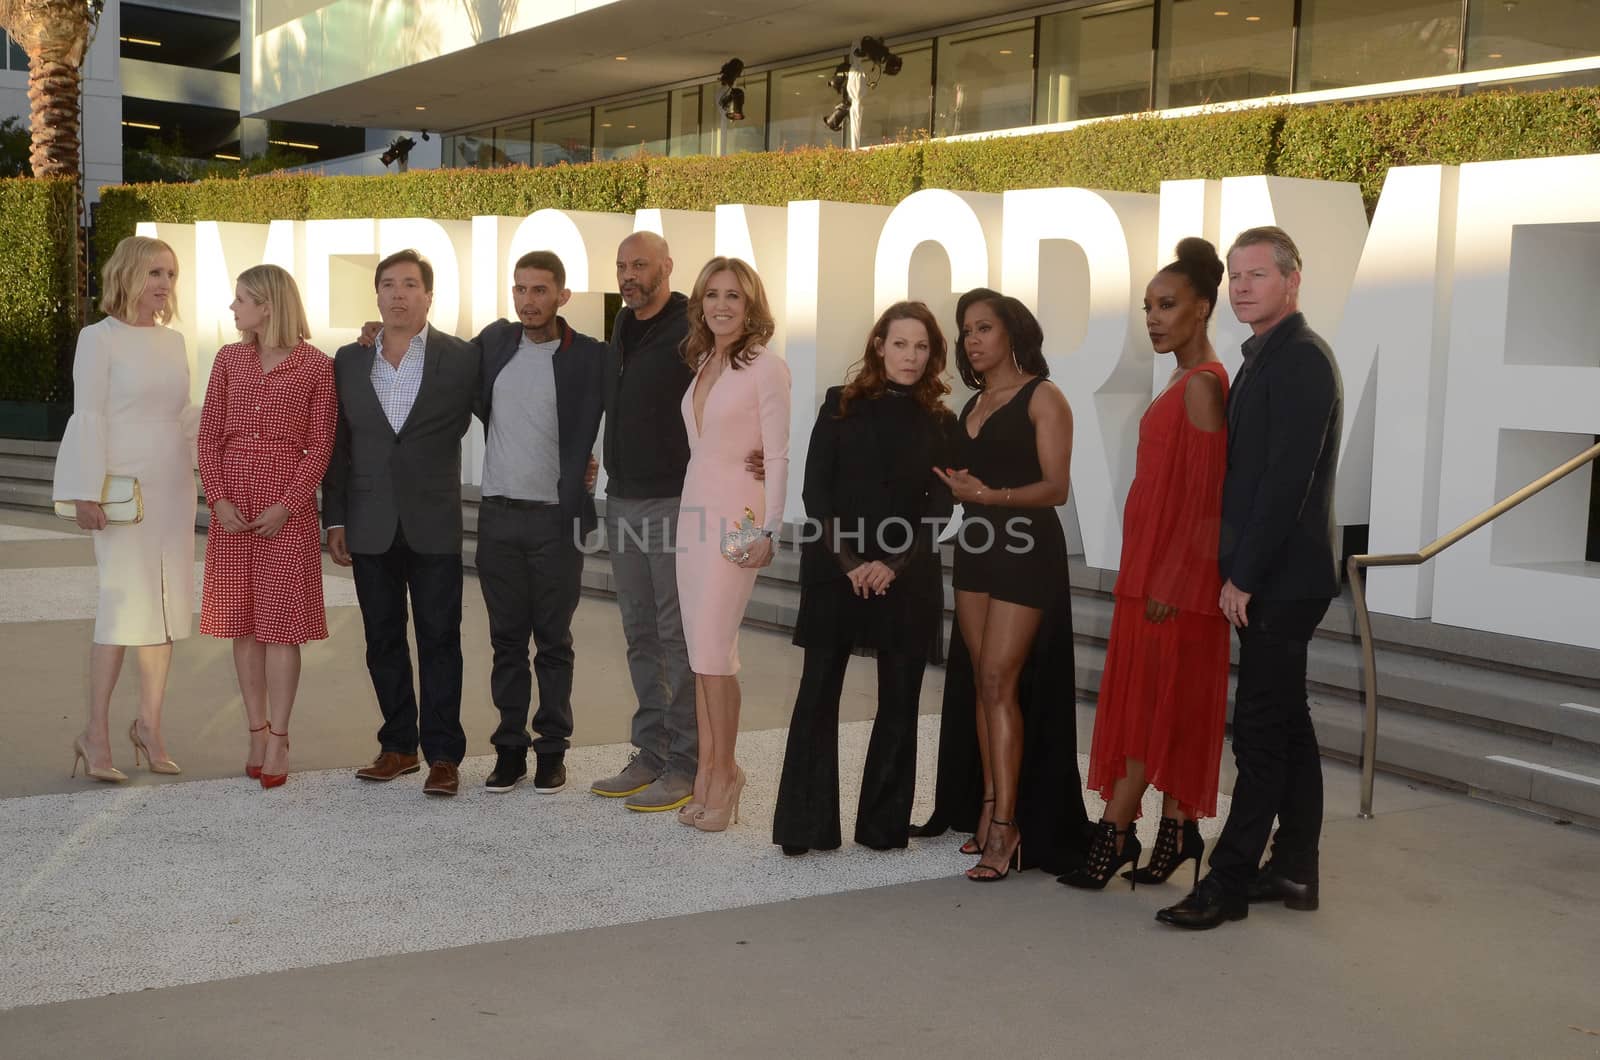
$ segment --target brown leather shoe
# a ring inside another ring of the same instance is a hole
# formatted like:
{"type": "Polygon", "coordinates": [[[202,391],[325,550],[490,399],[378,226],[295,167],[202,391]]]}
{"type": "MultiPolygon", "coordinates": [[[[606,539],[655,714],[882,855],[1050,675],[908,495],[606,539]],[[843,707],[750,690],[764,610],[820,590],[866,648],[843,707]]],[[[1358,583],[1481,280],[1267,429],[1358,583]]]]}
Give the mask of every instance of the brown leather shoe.
{"type": "Polygon", "coordinates": [[[433,796],[454,796],[458,793],[459,781],[458,767],[454,763],[444,762],[436,762],[431,764],[428,776],[423,789],[425,794],[433,796]]]}
{"type": "Polygon", "coordinates": [[[358,770],[355,775],[361,780],[386,782],[391,781],[402,775],[418,772],[421,768],[417,754],[408,755],[388,751],[384,751],[377,756],[372,763],[358,770]]]}

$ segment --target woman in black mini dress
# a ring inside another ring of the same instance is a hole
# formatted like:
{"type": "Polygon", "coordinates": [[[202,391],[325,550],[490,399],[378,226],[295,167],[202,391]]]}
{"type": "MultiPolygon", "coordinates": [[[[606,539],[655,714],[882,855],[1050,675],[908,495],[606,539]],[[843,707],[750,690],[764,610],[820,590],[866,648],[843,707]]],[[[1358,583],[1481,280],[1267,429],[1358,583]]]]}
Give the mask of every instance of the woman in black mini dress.
{"type": "MultiPolygon", "coordinates": [[[[1022,799],[1026,819],[1038,822],[1047,854],[1030,862],[1054,867],[1079,856],[1087,824],[1079,795],[1075,814],[1070,797],[1056,798],[1054,788],[1075,789],[1079,770],[1048,751],[1060,730],[1073,728],[1075,705],[1070,676],[1051,702],[1030,702],[1028,763],[1023,750],[1024,709],[1019,697],[1025,669],[1038,673],[1029,661],[1046,615],[1065,615],[1065,655],[1070,675],[1071,645],[1067,550],[1056,507],[1068,499],[1073,416],[1064,395],[1047,379],[1042,330],[1032,313],[1019,301],[982,288],[964,294],[956,309],[961,338],[957,350],[957,367],[968,386],[979,391],[961,412],[956,433],[956,466],[940,474],[965,512],[956,547],[954,581],[957,621],[971,665],[983,793],[974,841],[962,849],[981,858],[966,874],[977,883],[1004,880],[1014,859],[1020,865],[1019,782],[1030,792],[1022,799]],[[1036,724],[1033,716],[1049,713],[1050,724],[1036,724]]],[[[1056,653],[1061,654],[1060,637],[1052,633],[1056,653]]],[[[957,671],[953,665],[946,682],[954,683],[957,671]]]]}

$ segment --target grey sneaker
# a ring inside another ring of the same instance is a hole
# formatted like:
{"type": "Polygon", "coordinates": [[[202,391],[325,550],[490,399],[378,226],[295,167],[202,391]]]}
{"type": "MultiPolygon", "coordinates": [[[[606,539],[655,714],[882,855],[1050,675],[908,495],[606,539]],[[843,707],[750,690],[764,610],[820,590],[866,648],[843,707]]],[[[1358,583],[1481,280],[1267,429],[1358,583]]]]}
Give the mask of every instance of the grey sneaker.
{"type": "Polygon", "coordinates": [[[639,812],[658,812],[676,809],[686,804],[692,796],[693,784],[691,779],[675,774],[663,774],[646,788],[629,798],[624,804],[627,809],[639,812]]]}
{"type": "Polygon", "coordinates": [[[620,773],[594,782],[590,789],[591,793],[610,798],[621,798],[639,793],[652,784],[660,774],[660,770],[651,768],[642,761],[642,756],[636,753],[620,773]]]}

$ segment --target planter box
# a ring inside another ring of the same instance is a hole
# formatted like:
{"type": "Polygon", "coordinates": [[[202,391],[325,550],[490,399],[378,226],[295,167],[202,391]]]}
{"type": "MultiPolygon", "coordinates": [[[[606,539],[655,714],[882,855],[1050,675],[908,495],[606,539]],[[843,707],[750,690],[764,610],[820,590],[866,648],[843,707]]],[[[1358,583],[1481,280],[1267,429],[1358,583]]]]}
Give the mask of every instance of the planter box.
{"type": "Polygon", "coordinates": [[[0,401],[0,438],[12,438],[43,441],[59,441],[72,411],[70,405],[53,404],[38,402],[0,401]]]}

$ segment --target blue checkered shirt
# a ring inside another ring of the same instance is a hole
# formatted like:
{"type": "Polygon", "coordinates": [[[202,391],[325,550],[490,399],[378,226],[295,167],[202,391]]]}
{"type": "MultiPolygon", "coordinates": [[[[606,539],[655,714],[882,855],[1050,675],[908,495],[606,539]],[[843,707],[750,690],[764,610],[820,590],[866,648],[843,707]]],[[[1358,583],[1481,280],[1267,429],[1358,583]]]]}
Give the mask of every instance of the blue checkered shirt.
{"type": "Polygon", "coordinates": [[[379,331],[370,377],[376,395],[393,430],[398,434],[403,426],[419,393],[423,375],[425,347],[429,329],[427,325],[410,341],[398,368],[393,367],[383,358],[383,332],[379,331]]]}

